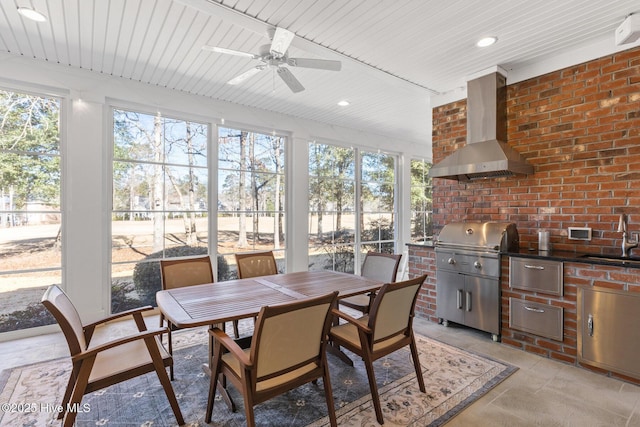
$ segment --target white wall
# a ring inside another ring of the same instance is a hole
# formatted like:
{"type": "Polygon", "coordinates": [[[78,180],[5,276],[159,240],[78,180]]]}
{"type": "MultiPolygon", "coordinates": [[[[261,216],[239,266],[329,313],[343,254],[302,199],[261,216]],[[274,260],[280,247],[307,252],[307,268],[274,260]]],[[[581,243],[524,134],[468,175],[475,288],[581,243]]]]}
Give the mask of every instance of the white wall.
{"type": "MultiPolygon", "coordinates": [[[[350,129],[327,125],[187,94],[110,76],[7,54],[0,54],[0,87],[14,90],[61,96],[63,100],[63,113],[61,120],[63,159],[63,236],[64,240],[63,277],[65,289],[76,303],[84,320],[89,321],[102,317],[108,312],[111,196],[109,192],[110,185],[109,140],[109,106],[111,102],[160,111],[164,114],[195,116],[219,125],[221,117],[225,119],[225,125],[239,124],[256,130],[282,132],[291,136],[287,176],[289,186],[287,236],[287,268],[289,272],[307,269],[307,251],[298,249],[307,247],[308,185],[307,169],[308,144],[310,140],[334,142],[384,151],[399,155],[400,190],[399,207],[400,240],[398,250],[402,252],[409,237],[409,218],[401,215],[410,210],[408,188],[410,180],[408,160],[413,157],[430,159],[430,141],[425,142],[425,146],[418,146],[414,143],[350,129]]],[[[47,332],[46,327],[38,332],[47,332]]]]}

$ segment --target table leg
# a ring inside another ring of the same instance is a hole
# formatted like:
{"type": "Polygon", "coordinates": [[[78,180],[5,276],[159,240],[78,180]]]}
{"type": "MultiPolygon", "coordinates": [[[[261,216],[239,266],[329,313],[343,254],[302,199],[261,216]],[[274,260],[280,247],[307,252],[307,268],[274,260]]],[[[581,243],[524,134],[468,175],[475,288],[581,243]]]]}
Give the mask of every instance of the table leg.
{"type": "MultiPolygon", "coordinates": [[[[217,382],[217,390],[220,394],[227,405],[232,412],[236,412],[236,406],[228,392],[224,375],[221,375],[217,382]]],[[[250,347],[252,336],[235,339],[235,342],[242,348],[246,348],[250,347]]],[[[209,333],[209,358],[211,359],[213,355],[214,343],[214,337],[209,333]]],[[[202,365],[203,371],[211,378],[211,369],[208,363],[202,365]]],[[[221,325],[211,325],[211,329],[216,326],[220,328],[221,325]]]]}
{"type": "MultiPolygon", "coordinates": [[[[326,347],[328,352],[334,355],[344,362],[350,366],[354,365],[353,361],[341,350],[339,345],[336,344],[331,340],[326,347]]],[[[336,316],[334,316],[333,321],[333,325],[335,326],[339,324],[339,318],[336,316]]]]}
{"type": "Polygon", "coordinates": [[[345,363],[351,366],[353,366],[354,365],[352,360],[342,351],[338,345],[335,345],[331,343],[327,346],[327,351],[332,354],[336,356],[345,363]]]}
{"type": "MultiPolygon", "coordinates": [[[[232,412],[236,412],[236,406],[228,392],[226,388],[226,382],[223,375],[222,378],[217,380],[217,390],[220,394],[226,403],[228,407],[232,412]]],[[[210,378],[211,374],[211,370],[209,364],[202,364],[202,369],[210,378]]]]}

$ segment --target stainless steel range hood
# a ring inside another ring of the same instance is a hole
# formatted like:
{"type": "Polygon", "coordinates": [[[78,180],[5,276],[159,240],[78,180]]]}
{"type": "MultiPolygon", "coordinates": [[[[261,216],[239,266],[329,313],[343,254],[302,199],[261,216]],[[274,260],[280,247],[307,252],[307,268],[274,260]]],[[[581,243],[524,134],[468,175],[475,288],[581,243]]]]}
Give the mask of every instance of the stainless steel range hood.
{"type": "Polygon", "coordinates": [[[466,146],[456,151],[440,162],[432,166],[428,176],[462,181],[533,173],[533,167],[521,158],[520,154],[509,146],[505,141],[507,136],[506,101],[506,79],[502,74],[495,72],[467,82],[467,142],[466,146]]]}

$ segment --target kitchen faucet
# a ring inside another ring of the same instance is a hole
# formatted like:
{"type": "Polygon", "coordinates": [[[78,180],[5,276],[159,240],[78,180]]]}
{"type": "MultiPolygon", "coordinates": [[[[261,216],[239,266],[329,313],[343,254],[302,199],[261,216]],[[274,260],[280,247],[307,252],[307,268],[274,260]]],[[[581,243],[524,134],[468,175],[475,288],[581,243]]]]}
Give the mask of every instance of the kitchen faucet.
{"type": "Polygon", "coordinates": [[[628,240],[628,220],[627,215],[623,213],[620,216],[618,228],[618,232],[622,232],[622,257],[628,257],[630,250],[639,246],[639,233],[633,233],[635,236],[635,240],[628,240]]]}

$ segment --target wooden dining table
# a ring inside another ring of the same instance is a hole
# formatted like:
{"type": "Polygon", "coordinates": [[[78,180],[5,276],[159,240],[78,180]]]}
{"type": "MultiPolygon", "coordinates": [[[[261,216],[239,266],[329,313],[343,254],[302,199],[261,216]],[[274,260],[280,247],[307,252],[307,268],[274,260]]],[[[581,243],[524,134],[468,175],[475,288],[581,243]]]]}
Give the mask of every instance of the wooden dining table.
{"type": "MultiPolygon", "coordinates": [[[[156,300],[159,309],[172,324],[181,329],[213,325],[257,316],[263,306],[281,304],[338,291],[338,299],[377,291],[384,284],[379,281],[352,274],[322,270],[297,272],[225,281],[214,283],[164,290],[156,293],[156,300]]],[[[232,411],[236,411],[235,405],[222,383],[219,383],[219,390],[223,398],[232,411]]],[[[349,364],[354,364],[339,348],[329,345],[327,350],[349,364]]],[[[238,340],[241,346],[249,346],[251,337],[238,340]]],[[[206,365],[202,368],[210,375],[210,368],[206,365]]],[[[210,339],[210,354],[212,354],[213,344],[210,339]]]]}
{"type": "Polygon", "coordinates": [[[257,316],[263,306],[281,304],[338,291],[338,299],[376,291],[382,286],[382,282],[362,277],[357,275],[326,270],[297,272],[226,281],[165,290],[157,292],[156,297],[158,308],[171,323],[179,328],[190,328],[215,324],[257,316]]]}

